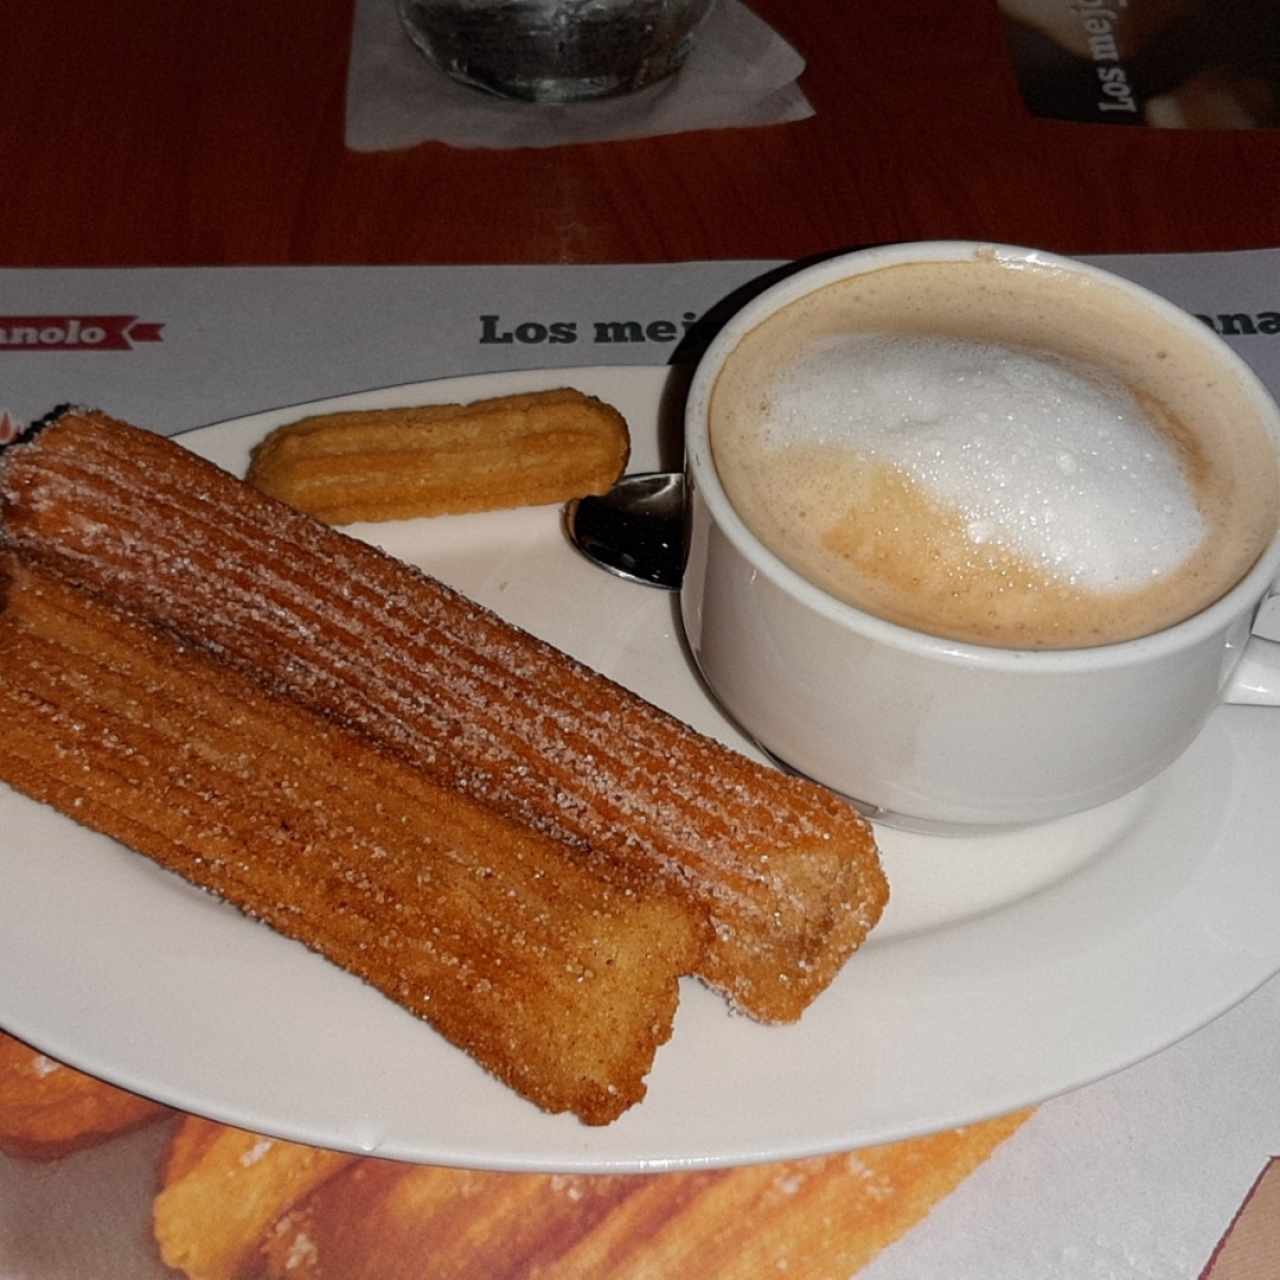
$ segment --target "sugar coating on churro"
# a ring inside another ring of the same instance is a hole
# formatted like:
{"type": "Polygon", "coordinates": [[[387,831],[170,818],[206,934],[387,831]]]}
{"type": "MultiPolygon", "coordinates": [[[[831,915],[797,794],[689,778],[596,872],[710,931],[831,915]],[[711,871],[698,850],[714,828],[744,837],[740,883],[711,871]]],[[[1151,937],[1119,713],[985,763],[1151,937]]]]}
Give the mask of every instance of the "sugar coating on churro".
{"type": "Polygon", "coordinates": [[[792,1020],[824,989],[879,917],[888,895],[869,828],[849,807],[822,788],[757,764],[711,740],[420,572],[259,493],[167,440],[96,414],[69,413],[5,456],[0,486],[6,504],[5,539],[25,556],[54,567],[307,707],[361,733],[426,772],[437,782],[531,830],[565,843],[584,864],[630,888],[663,887],[678,894],[715,932],[698,973],[745,1011],[764,1020],[792,1020]]]}
{"type": "Polygon", "coordinates": [[[563,502],[573,498],[606,492],[623,472],[631,449],[626,421],[614,407],[569,387],[473,402],[316,415],[276,428],[254,448],[247,477],[250,484],[329,524],[387,520],[563,502]]]}
{"type": "Polygon", "coordinates": [[[52,573],[3,553],[5,608],[0,617],[0,742],[0,778],[97,830],[109,834],[326,956],[424,1019],[516,1090],[549,1111],[572,1111],[590,1123],[606,1123],[640,1098],[655,1051],[670,1034],[679,976],[695,966],[702,934],[683,906],[659,895],[626,894],[565,859],[555,844],[444,788],[360,736],[265,690],[244,674],[52,573]]]}

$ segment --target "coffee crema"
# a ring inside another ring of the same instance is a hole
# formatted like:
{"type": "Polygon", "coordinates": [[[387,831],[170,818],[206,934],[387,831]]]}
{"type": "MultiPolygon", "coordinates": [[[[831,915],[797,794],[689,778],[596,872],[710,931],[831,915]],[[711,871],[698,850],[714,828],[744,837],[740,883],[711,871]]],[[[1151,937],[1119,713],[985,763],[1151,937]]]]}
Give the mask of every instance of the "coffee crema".
{"type": "Polygon", "coordinates": [[[713,390],[709,427],[716,469],[731,502],[751,531],[788,566],[841,600],[903,626],[954,639],[1009,648],[1077,648],[1154,633],[1207,607],[1245,574],[1275,532],[1279,489],[1272,445],[1242,386],[1188,334],[1114,287],[1061,268],[981,260],[897,265],[829,285],[779,311],[747,335],[728,358],[713,390]]]}

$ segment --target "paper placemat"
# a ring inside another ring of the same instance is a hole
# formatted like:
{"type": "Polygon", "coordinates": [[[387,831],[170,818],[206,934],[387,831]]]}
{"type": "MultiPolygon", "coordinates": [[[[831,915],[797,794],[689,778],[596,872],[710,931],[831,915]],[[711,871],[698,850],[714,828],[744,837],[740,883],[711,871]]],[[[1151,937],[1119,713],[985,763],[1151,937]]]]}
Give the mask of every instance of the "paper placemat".
{"type": "MultiPolygon", "coordinates": [[[[631,1266],[609,1274],[708,1274],[744,1280],[764,1274],[890,1280],[942,1275],[961,1280],[1130,1280],[1254,1280],[1279,1273],[1276,1184],[1280,1144],[1280,982],[1273,980],[1227,1014],[1181,1043],[1117,1075],[1044,1104],[959,1181],[939,1182],[935,1146],[904,1143],[871,1155],[767,1166],[739,1177],[697,1172],[637,1182],[416,1170],[369,1160],[347,1166],[317,1221],[338,1233],[350,1219],[375,1226],[360,1188],[377,1177],[406,1193],[427,1189],[492,1208],[516,1204],[531,1236],[548,1204],[564,1213],[565,1238],[605,1249],[625,1241],[631,1266]],[[916,1185],[934,1188],[911,1219],[900,1215],[904,1186],[889,1200],[880,1174],[912,1153],[929,1156],[916,1185]],[[688,1205],[677,1227],[624,1229],[649,1202],[631,1198],[638,1187],[661,1204],[688,1205]],[[697,1239],[718,1250],[702,1269],[677,1269],[697,1239]],[[864,1226],[884,1248],[870,1260],[859,1250],[864,1226]],[[693,1231],[705,1207],[713,1236],[693,1231]],[[617,1189],[617,1211],[598,1197],[617,1189]]],[[[308,398],[451,374],[589,364],[660,364],[679,358],[683,335],[777,273],[776,261],[725,261],[631,266],[4,269],[0,323],[1,415],[24,421],[67,399],[94,404],[168,432],[308,398]]],[[[65,1280],[123,1274],[139,1280],[169,1276],[153,1236],[154,1202],[169,1141],[187,1120],[165,1113],[146,1127],[51,1162],[0,1155],[0,1280],[65,1280]]],[[[1219,332],[1280,395],[1280,342],[1274,296],[1280,249],[1233,253],[1110,256],[1092,260],[1168,296],[1219,332]]],[[[220,1133],[237,1180],[269,1168],[273,1147],[220,1133]]],[[[280,1262],[291,1277],[309,1274],[304,1230],[280,1262]]],[[[415,1239],[433,1242],[431,1217],[421,1207],[404,1218],[415,1239]]],[[[27,1058],[44,1097],[60,1074],[48,1061],[27,1058]]],[[[381,1256],[429,1274],[433,1256],[423,1243],[416,1254],[381,1256]]],[[[199,1237],[211,1247],[226,1237],[217,1222],[199,1237]]],[[[513,1267],[521,1239],[512,1235],[505,1258],[513,1267]]],[[[187,1275],[224,1274],[190,1264],[187,1275]]]]}

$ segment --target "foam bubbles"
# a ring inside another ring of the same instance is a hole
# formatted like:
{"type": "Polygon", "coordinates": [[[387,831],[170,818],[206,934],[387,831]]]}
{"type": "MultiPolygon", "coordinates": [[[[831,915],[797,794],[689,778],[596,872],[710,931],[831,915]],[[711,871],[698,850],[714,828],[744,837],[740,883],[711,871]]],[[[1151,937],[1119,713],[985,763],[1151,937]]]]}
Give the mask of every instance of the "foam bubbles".
{"type": "Polygon", "coordinates": [[[1091,589],[1131,589],[1174,569],[1195,550],[1206,530],[1174,445],[1121,384],[1047,354],[955,338],[869,334],[843,334],[814,341],[776,382],[762,433],[767,448],[806,445],[848,451],[892,466],[960,514],[975,545],[994,543],[1034,562],[1066,582],[1091,589]]]}

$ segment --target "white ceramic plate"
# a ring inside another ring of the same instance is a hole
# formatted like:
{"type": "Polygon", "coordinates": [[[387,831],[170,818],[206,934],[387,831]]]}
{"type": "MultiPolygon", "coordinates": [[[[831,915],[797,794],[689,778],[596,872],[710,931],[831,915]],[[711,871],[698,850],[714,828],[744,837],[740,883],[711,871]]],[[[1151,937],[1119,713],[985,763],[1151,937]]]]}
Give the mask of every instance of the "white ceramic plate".
{"type": "MultiPolygon", "coordinates": [[[[673,1040],[659,1051],[646,1100],[603,1130],[543,1114],[496,1083],[422,1024],[343,973],[111,842],[7,791],[0,802],[0,1024],[51,1054],[111,1081],[193,1112],[282,1137],[416,1161],[492,1168],[609,1171],[711,1166],[840,1150],[957,1125],[1029,1103],[1117,1070],[1195,1030],[1280,970],[1280,833],[1274,763],[1280,756],[1280,713],[1240,707],[1222,709],[1187,755],[1143,791],[1101,809],[1019,833],[961,841],[879,832],[894,900],[871,941],[795,1028],[768,1028],[736,1016],[697,983],[685,982],[673,1040]]],[[[564,541],[557,509],[543,509],[356,528],[355,532],[435,574],[715,736],[752,750],[705,696],[682,648],[672,595],[615,580],[588,565],[564,541]]],[[[679,386],[666,368],[597,368],[473,377],[378,391],[307,406],[306,411],[462,399],[568,383],[613,401],[632,422],[635,470],[658,464],[660,433],[678,458],[679,386]]],[[[184,437],[190,448],[238,472],[265,431],[302,413],[294,407],[204,429],[184,437]]]]}

